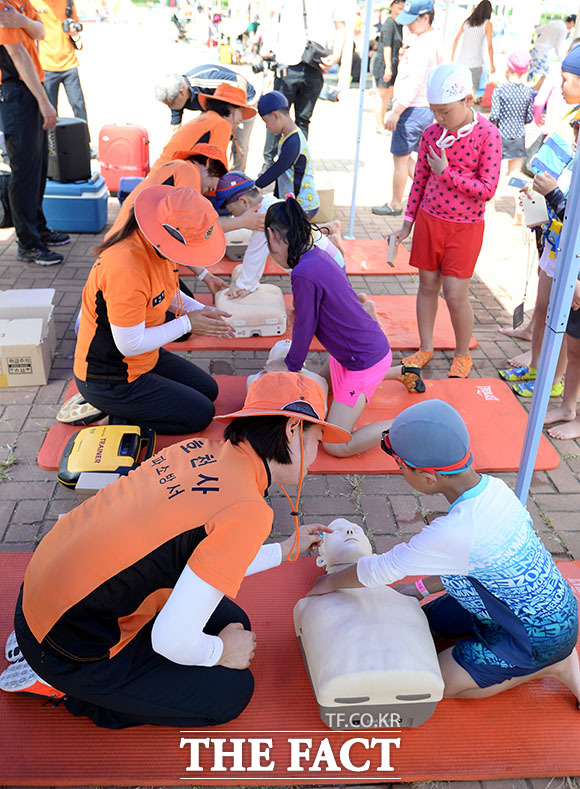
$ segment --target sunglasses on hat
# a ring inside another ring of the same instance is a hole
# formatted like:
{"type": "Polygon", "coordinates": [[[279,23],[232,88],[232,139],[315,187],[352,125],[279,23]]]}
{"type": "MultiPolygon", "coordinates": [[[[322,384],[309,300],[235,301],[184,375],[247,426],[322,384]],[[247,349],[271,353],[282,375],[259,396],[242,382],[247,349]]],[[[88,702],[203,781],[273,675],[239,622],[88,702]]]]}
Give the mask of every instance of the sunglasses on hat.
{"type": "Polygon", "coordinates": [[[382,450],[396,461],[404,465],[413,470],[419,470],[424,472],[452,474],[459,473],[470,467],[473,461],[472,453],[469,449],[464,457],[455,463],[444,466],[430,467],[418,467],[402,459],[393,449],[389,436],[389,430],[382,432],[380,445],[382,450]]]}

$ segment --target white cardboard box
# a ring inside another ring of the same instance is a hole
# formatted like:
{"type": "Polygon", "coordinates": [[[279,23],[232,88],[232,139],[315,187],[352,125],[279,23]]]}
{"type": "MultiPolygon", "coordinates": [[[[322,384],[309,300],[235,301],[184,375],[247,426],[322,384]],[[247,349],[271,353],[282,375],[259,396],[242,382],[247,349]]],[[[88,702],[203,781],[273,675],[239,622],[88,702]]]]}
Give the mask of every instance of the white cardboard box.
{"type": "Polygon", "coordinates": [[[50,343],[48,334],[45,330],[42,317],[36,318],[17,318],[13,320],[0,319],[0,388],[18,386],[43,385],[47,383],[51,365],[50,343]]]}
{"type": "Polygon", "coordinates": [[[55,289],[51,288],[43,289],[14,289],[0,292],[0,319],[33,318],[42,318],[44,333],[49,339],[50,355],[53,359],[56,348],[56,338],[53,317],[53,304],[55,289]]]}
{"type": "Polygon", "coordinates": [[[83,501],[97,493],[105,487],[120,478],[120,474],[113,472],[82,472],[79,477],[75,487],[75,491],[79,499],[83,501]]]}

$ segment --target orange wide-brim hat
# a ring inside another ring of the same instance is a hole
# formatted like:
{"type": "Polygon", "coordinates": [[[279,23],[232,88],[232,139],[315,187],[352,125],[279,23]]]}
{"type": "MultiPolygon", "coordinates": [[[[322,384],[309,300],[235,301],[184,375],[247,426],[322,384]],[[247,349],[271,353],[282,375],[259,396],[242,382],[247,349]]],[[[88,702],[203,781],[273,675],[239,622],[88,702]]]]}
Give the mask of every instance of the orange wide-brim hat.
{"type": "Polygon", "coordinates": [[[136,220],[142,233],[161,255],[177,263],[192,266],[210,266],[221,260],[225,252],[226,242],[224,233],[218,222],[218,215],[211,203],[196,190],[191,188],[156,185],[143,190],[137,197],[134,206],[136,220]]]}
{"type": "Polygon", "coordinates": [[[320,415],[325,413],[325,394],[319,383],[312,379],[299,373],[291,372],[272,372],[261,375],[250,385],[242,409],[226,415],[215,416],[214,419],[228,423],[237,418],[278,415],[292,417],[322,425],[323,431],[322,440],[328,443],[344,443],[350,441],[351,435],[347,430],[323,420],[320,415]]]}
{"type": "Polygon", "coordinates": [[[229,168],[228,161],[225,153],[217,146],[206,143],[198,143],[189,150],[179,150],[172,154],[172,160],[187,160],[196,155],[207,157],[209,159],[218,161],[225,167],[226,173],[229,168]]]}
{"type": "Polygon", "coordinates": [[[232,84],[226,83],[220,83],[213,94],[199,93],[197,96],[199,103],[205,111],[207,100],[212,98],[228,104],[243,108],[242,117],[245,120],[255,116],[257,111],[248,105],[246,92],[244,89],[232,84]]]}

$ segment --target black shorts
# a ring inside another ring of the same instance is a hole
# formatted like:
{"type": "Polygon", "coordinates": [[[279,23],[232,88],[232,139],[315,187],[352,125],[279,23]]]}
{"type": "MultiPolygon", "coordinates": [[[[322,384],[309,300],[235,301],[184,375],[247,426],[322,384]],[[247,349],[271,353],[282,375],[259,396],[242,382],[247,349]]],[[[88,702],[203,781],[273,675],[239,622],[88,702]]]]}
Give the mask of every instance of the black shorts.
{"type": "Polygon", "coordinates": [[[566,329],[566,334],[576,339],[580,339],[580,309],[575,310],[571,309],[566,329]]]}

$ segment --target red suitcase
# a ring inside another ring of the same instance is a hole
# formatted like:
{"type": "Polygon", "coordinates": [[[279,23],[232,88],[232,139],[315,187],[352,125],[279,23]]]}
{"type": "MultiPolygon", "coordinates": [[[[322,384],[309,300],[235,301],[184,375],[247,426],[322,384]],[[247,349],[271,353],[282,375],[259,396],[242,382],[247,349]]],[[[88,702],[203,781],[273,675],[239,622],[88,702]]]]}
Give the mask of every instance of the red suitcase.
{"type": "Polygon", "coordinates": [[[143,127],[132,124],[117,125],[112,124],[103,126],[99,134],[98,157],[102,175],[110,192],[118,192],[120,177],[145,177],[149,172],[149,140],[147,130],[143,127]]]}
{"type": "Polygon", "coordinates": [[[481,108],[491,108],[492,98],[492,94],[496,87],[496,83],[488,83],[485,88],[481,102],[481,108]]]}

